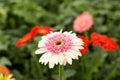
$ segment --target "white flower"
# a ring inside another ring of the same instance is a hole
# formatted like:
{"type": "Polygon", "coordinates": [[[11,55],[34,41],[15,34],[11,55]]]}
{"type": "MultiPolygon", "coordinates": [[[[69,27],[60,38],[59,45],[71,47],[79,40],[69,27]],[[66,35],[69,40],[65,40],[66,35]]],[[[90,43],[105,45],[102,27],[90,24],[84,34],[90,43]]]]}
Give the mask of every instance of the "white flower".
{"type": "Polygon", "coordinates": [[[49,68],[53,68],[56,63],[56,66],[59,62],[60,65],[66,65],[66,63],[72,64],[72,59],[78,59],[78,56],[81,56],[81,54],[79,50],[82,49],[83,49],[83,43],[82,39],[78,38],[75,33],[69,32],[63,32],[63,34],[61,30],[60,32],[50,32],[52,33],[45,35],[47,36],[43,36],[41,41],[39,41],[38,45],[39,49],[35,51],[37,52],[34,53],[38,54],[45,53],[40,57],[39,62],[40,62],[45,65],[48,63],[49,64],[49,68]]]}

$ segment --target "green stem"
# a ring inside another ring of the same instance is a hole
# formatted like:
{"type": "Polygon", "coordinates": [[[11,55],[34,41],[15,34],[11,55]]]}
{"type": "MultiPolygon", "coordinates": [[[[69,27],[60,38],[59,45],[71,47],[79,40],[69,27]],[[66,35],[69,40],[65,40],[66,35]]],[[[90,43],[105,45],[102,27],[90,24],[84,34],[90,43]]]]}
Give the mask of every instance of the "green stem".
{"type": "Polygon", "coordinates": [[[88,36],[88,32],[84,32],[84,35],[85,37],[88,36]]]}
{"type": "MultiPolygon", "coordinates": [[[[85,63],[84,55],[81,59],[81,65],[82,73],[86,73],[85,68],[86,68],[85,63]]],[[[85,79],[87,78],[82,74],[82,78],[85,79]]]]}
{"type": "Polygon", "coordinates": [[[64,74],[64,70],[63,65],[59,65],[59,79],[57,80],[63,80],[64,78],[63,79],[64,75],[63,72],[64,74]]]}

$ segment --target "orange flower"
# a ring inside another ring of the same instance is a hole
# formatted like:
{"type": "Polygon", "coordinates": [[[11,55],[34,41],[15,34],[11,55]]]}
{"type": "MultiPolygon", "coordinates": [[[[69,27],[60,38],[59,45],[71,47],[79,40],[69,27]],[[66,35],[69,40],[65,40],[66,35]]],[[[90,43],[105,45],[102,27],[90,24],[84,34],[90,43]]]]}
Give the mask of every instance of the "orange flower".
{"type": "Polygon", "coordinates": [[[28,42],[34,37],[37,35],[35,34],[40,34],[45,35],[49,33],[51,33],[49,32],[54,30],[50,27],[46,26],[34,26],[29,33],[26,34],[20,39],[16,42],[16,47],[22,46],[22,45],[27,43],[28,42]]]}
{"type": "Polygon", "coordinates": [[[90,41],[88,37],[80,36],[82,35],[77,35],[77,37],[82,39],[84,43],[83,47],[85,48],[79,51],[82,53],[83,56],[84,53],[89,51],[89,49],[87,43],[88,45],[90,41]]]}
{"type": "Polygon", "coordinates": [[[31,40],[33,36],[32,37],[31,32],[30,32],[26,34],[25,34],[22,38],[17,41],[16,46],[17,47],[18,47],[26,43],[31,40]]]}
{"type": "Polygon", "coordinates": [[[1,73],[5,76],[9,76],[10,74],[10,70],[5,67],[0,65],[0,73],[1,73]]]}
{"type": "Polygon", "coordinates": [[[51,33],[49,32],[54,30],[50,27],[46,26],[36,26],[32,28],[31,32],[33,36],[38,33],[39,34],[45,35],[49,33],[51,33]]]}
{"type": "Polygon", "coordinates": [[[118,48],[118,44],[111,38],[110,38],[106,35],[101,35],[95,32],[94,31],[91,35],[91,41],[93,46],[100,45],[104,50],[108,51],[113,50],[117,50],[118,48]]]}
{"type": "Polygon", "coordinates": [[[76,32],[80,32],[81,33],[87,31],[91,28],[93,24],[93,20],[91,15],[89,13],[85,12],[83,13],[74,20],[74,22],[73,27],[76,32]]]}
{"type": "Polygon", "coordinates": [[[9,72],[11,71],[7,68],[1,65],[0,66],[0,80],[16,80],[15,78],[11,78],[14,76],[9,72]]]}

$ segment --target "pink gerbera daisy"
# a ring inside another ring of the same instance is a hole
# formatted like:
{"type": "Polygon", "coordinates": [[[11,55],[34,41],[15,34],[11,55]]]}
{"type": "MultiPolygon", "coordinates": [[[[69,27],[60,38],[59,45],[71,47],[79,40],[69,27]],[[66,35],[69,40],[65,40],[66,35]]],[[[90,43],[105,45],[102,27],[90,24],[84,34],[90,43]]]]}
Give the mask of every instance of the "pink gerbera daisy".
{"type": "Polygon", "coordinates": [[[50,32],[52,33],[45,35],[47,36],[43,36],[41,41],[39,41],[38,45],[39,49],[35,51],[37,52],[34,53],[38,54],[45,53],[40,57],[39,62],[40,62],[45,65],[48,63],[49,63],[49,68],[53,68],[56,63],[56,66],[59,62],[60,65],[66,65],[66,63],[72,64],[72,59],[78,59],[78,56],[81,56],[81,53],[78,51],[81,49],[83,49],[83,43],[82,39],[78,38],[75,33],[69,32],[65,32],[59,31],[61,32],[50,32]]]}
{"type": "Polygon", "coordinates": [[[89,13],[85,12],[83,13],[74,20],[74,22],[73,27],[76,32],[80,32],[80,33],[88,30],[92,27],[93,23],[93,21],[92,17],[89,13]]]}

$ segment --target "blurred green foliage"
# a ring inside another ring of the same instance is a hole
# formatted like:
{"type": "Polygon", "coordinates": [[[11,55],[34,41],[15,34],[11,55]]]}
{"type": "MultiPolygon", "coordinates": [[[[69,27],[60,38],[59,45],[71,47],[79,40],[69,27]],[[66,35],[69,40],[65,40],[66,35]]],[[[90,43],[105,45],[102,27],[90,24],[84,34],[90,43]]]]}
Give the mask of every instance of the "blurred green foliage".
{"type": "MultiPolygon", "coordinates": [[[[37,48],[37,43],[39,39],[40,41],[41,35],[37,35],[35,38],[25,45],[21,47],[17,48],[15,46],[16,41],[20,38],[26,33],[30,31],[31,27],[35,26],[36,25],[44,25],[51,26],[56,31],[61,30],[59,29],[67,30],[67,31],[71,30],[73,31],[72,25],[75,18],[83,12],[87,11],[88,12],[93,16],[94,20],[94,24],[92,28],[88,31],[88,35],[90,35],[92,31],[93,32],[97,32],[101,34],[105,34],[111,37],[115,40],[120,44],[120,4],[120,0],[0,0],[0,64],[3,65],[7,66],[12,72],[14,76],[17,80],[57,80],[58,73],[57,68],[58,70],[58,66],[57,65],[54,69],[50,69],[46,66],[42,65],[38,63],[38,60],[40,56],[35,56],[34,52],[37,48]]],[[[67,65],[65,68],[65,76],[67,80],[119,80],[120,78],[120,50],[119,50],[115,52],[105,52],[101,49],[99,47],[95,47],[92,51],[87,53],[82,57],[81,57],[79,61],[73,61],[73,65],[67,65]]]]}

